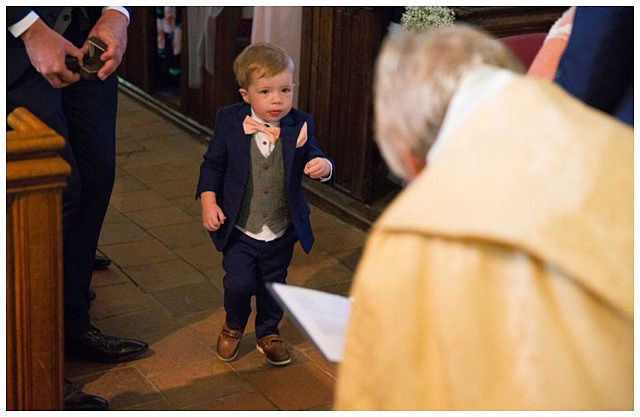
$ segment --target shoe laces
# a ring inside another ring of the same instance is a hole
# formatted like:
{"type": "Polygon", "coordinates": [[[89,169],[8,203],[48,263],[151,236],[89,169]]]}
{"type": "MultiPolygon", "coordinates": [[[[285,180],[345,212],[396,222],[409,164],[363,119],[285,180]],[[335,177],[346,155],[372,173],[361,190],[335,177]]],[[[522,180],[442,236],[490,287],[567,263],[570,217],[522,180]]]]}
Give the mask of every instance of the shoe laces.
{"type": "Polygon", "coordinates": [[[278,335],[269,335],[267,336],[266,336],[261,339],[261,343],[265,346],[269,346],[274,344],[278,344],[284,346],[284,340],[278,335]]]}

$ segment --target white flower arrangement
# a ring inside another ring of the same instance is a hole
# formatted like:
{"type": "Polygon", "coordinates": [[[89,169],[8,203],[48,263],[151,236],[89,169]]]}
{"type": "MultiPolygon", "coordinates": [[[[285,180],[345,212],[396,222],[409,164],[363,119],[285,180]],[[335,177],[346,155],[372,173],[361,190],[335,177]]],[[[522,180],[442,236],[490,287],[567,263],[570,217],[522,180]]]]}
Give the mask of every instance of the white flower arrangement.
{"type": "Polygon", "coordinates": [[[401,25],[408,31],[418,32],[434,28],[453,25],[455,18],[455,14],[452,8],[440,6],[407,6],[401,18],[401,25]]]}

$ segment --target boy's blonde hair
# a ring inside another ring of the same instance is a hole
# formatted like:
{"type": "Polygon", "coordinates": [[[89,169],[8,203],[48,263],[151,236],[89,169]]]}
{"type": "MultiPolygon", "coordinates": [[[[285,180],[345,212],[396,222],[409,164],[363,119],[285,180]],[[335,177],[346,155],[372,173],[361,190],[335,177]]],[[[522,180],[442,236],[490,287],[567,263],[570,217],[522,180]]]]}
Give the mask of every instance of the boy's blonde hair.
{"type": "Polygon", "coordinates": [[[286,70],[290,70],[293,74],[294,66],[293,61],[284,49],[276,45],[268,43],[256,43],[245,48],[234,61],[233,68],[239,87],[247,89],[250,83],[252,75],[256,74],[256,78],[271,77],[276,75],[286,70]]]}
{"type": "Polygon", "coordinates": [[[522,65],[503,43],[480,30],[462,25],[455,25],[419,33],[401,32],[390,34],[384,42],[377,61],[374,85],[375,95],[375,139],[391,170],[404,178],[408,178],[399,154],[401,149],[424,158],[437,137],[451,99],[465,74],[477,66],[486,65],[522,72],[522,65]]]}

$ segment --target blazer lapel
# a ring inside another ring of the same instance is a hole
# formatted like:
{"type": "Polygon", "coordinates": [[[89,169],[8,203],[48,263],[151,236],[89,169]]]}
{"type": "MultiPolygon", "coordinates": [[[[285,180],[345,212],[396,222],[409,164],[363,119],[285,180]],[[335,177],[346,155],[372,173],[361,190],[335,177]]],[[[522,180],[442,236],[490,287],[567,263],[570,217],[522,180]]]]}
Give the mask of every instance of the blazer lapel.
{"type": "Polygon", "coordinates": [[[280,130],[281,128],[280,139],[282,142],[282,146],[285,180],[285,186],[287,190],[289,189],[295,153],[295,147],[297,135],[299,129],[294,125],[292,117],[288,114],[280,120],[280,130]]]}
{"type": "Polygon", "coordinates": [[[233,158],[237,158],[242,169],[243,177],[240,182],[244,185],[249,171],[250,155],[250,148],[252,135],[243,133],[244,131],[242,123],[246,116],[250,116],[251,112],[251,108],[247,103],[241,107],[237,113],[237,121],[233,129],[231,143],[228,143],[228,151],[233,149],[233,152],[229,152],[229,155],[233,158]]]}

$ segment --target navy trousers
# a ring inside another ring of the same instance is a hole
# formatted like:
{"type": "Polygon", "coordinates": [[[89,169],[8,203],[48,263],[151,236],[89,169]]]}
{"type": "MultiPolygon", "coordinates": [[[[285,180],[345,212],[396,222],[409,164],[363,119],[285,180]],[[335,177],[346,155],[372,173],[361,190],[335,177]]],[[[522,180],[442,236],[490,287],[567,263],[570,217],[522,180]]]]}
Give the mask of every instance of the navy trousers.
{"type": "Polygon", "coordinates": [[[234,228],[223,252],[223,267],[226,273],[223,280],[224,290],[224,305],[226,312],[226,323],[229,328],[236,330],[244,329],[251,311],[251,299],[255,294],[256,300],[256,306],[255,333],[257,338],[272,334],[279,334],[278,325],[283,316],[283,311],[265,287],[266,282],[285,283],[288,267],[292,258],[294,245],[297,240],[293,227],[289,227],[283,236],[271,242],[257,241],[234,228]]]}
{"type": "Polygon", "coordinates": [[[63,193],[63,233],[64,305],[65,333],[69,335],[81,333],[89,329],[89,304],[88,293],[98,239],[113,187],[115,172],[115,138],[117,103],[117,77],[114,73],[105,81],[92,81],[82,80],[62,89],[55,89],[31,66],[19,79],[7,87],[7,113],[20,106],[25,107],[46,124],[66,139],[60,156],[71,165],[71,174],[63,193]]]}

